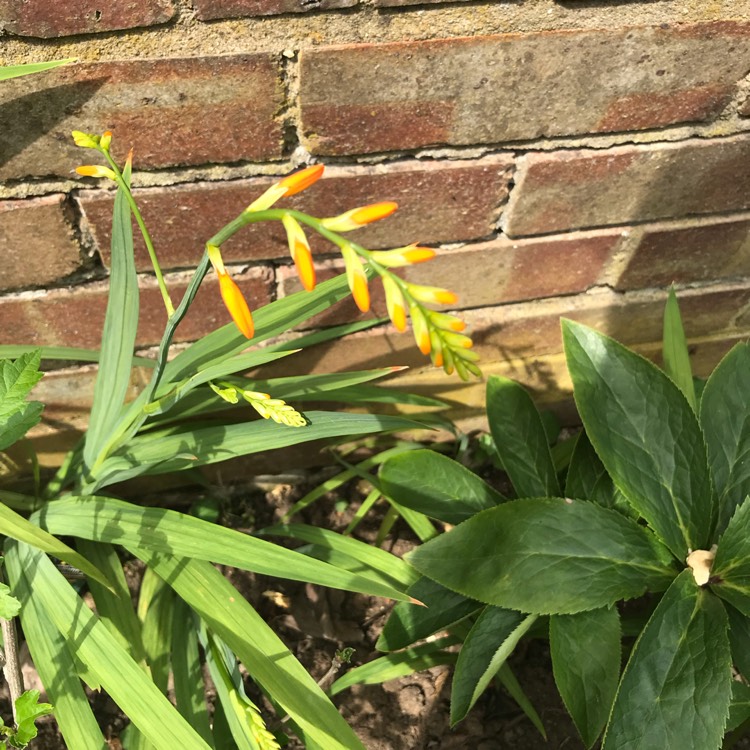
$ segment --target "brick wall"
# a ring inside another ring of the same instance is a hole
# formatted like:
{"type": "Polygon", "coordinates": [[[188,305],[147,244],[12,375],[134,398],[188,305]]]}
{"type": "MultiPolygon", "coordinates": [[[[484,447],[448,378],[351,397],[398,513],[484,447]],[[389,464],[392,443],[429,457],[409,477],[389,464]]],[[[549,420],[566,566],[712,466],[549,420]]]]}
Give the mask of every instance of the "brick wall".
{"type": "MultiPolygon", "coordinates": [[[[68,137],[71,130],[113,131],[118,155],[135,147],[136,192],[171,283],[178,289],[199,257],[204,241],[276,178],[303,162],[324,162],[327,177],[293,203],[321,216],[375,200],[396,200],[401,206],[395,217],[360,232],[361,244],[380,249],[416,240],[441,249],[435,262],[407,270],[411,277],[456,289],[486,369],[523,379],[550,402],[563,401],[569,387],[560,353],[559,316],[585,320],[652,355],[658,348],[665,288],[677,284],[697,370],[706,373],[733,342],[750,330],[750,0],[708,3],[698,0],[447,2],[436,0],[114,0],[0,0],[0,64],[75,56],[79,64],[0,84],[0,341],[97,347],[105,300],[112,193],[94,181],[75,177],[70,170],[87,159],[68,137]]],[[[409,337],[384,327],[320,348],[311,367],[318,370],[406,363],[414,368],[396,378],[401,386],[442,394],[462,405],[454,411],[471,425],[484,396],[482,384],[462,385],[427,367],[409,337]]],[[[279,227],[257,226],[227,243],[225,256],[256,305],[299,289],[279,227]]],[[[49,375],[40,387],[55,429],[79,427],[92,382],[91,369],[66,368],[49,375]]],[[[144,295],[139,342],[145,348],[157,342],[164,316],[143,247],[136,248],[144,295]]],[[[179,336],[185,342],[226,321],[209,280],[179,336]]],[[[315,321],[324,326],[356,317],[353,305],[345,303],[315,321]]],[[[321,278],[339,268],[318,244],[321,278]]],[[[288,359],[287,373],[311,365],[288,359]]],[[[383,315],[383,300],[375,298],[374,314],[383,315]]]]}

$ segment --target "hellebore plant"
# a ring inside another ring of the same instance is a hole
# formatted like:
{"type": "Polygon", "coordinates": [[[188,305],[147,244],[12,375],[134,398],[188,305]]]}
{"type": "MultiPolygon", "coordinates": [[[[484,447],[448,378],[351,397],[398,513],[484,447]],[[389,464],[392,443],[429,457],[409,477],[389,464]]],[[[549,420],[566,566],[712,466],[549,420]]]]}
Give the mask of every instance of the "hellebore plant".
{"type": "Polygon", "coordinates": [[[407,561],[423,575],[408,592],[428,607],[397,603],[377,646],[391,654],[349,672],[333,685],[333,694],[357,682],[379,680],[442,663],[455,663],[451,710],[453,724],[460,721],[496,676],[538,726],[542,725],[506,662],[523,636],[549,637],[554,677],[563,700],[588,749],[604,731],[602,750],[669,748],[709,750],[721,747],[724,735],[750,719],[750,387],[750,345],[740,342],[728,353],[705,383],[693,380],[677,304],[671,292],[665,317],[664,371],[613,340],[579,323],[562,321],[565,352],[584,432],[551,450],[544,422],[525,390],[511,380],[491,376],[487,388],[487,415],[497,453],[519,499],[508,501],[464,466],[431,451],[411,451],[385,460],[380,471],[380,488],[400,505],[456,526],[408,554],[407,561]],[[447,636],[414,646],[421,640],[447,629],[447,636]],[[445,648],[462,643],[458,655],[445,648]],[[624,644],[627,664],[620,672],[624,644]],[[632,645],[622,636],[638,636],[632,645]]]}
{"type": "MultiPolygon", "coordinates": [[[[124,748],[277,748],[288,732],[297,734],[309,748],[357,750],[363,746],[324,693],[264,621],[212,564],[406,601],[415,573],[398,558],[359,542],[332,535],[330,562],[178,512],[118,500],[113,486],[127,479],[189,469],[235,457],[318,439],[376,433],[420,426],[399,417],[329,411],[301,411],[286,401],[384,402],[422,404],[435,402],[365,384],[388,374],[395,368],[260,380],[240,375],[311,346],[373,324],[358,322],[284,341],[273,340],[351,293],[362,310],[369,308],[368,277],[382,278],[393,323],[402,330],[409,314],[419,345],[437,364],[464,377],[479,373],[460,319],[425,306],[455,299],[449,292],[404,282],[390,269],[431,258],[435,252],[415,245],[373,253],[339,234],[392,214],[395,203],[374,204],[323,220],[271,205],[308,187],[322,176],[322,166],[309,167],[279,181],[211,239],[182,299],[174,305],[149,234],[131,192],[131,157],[121,169],[110,155],[111,134],[99,136],[75,132],[76,144],[99,151],[108,165],[79,167],[79,174],[112,179],[117,186],[113,217],[110,291],[100,352],[61,348],[0,346],[0,368],[0,450],[9,447],[39,421],[43,406],[26,398],[39,377],[40,359],[94,360],[99,363],[88,429],[50,480],[29,493],[0,489],[0,509],[9,592],[19,603],[24,635],[68,746],[80,750],[107,748],[81,684],[106,691],[132,722],[121,738],[124,748]],[[289,238],[290,251],[305,289],[253,312],[222,261],[220,245],[245,225],[266,220],[280,220],[289,238]],[[139,300],[131,218],[135,219],[149,252],[169,319],[155,359],[134,356],[139,300]],[[173,335],[211,266],[217,272],[222,299],[234,321],[169,357],[173,335]],[[348,273],[315,286],[313,262],[303,226],[318,232],[341,249],[348,273]],[[133,608],[117,548],[146,563],[137,609],[133,608]],[[245,691],[236,661],[240,661],[277,714],[272,729],[245,691]],[[56,560],[75,566],[86,580],[96,608],[95,613],[65,578],[56,560]],[[133,365],[151,368],[151,380],[134,401],[126,402],[133,365]],[[213,721],[208,720],[200,644],[217,697],[213,721]],[[227,419],[225,412],[242,400],[265,419],[227,419]],[[173,686],[176,707],[167,698],[167,685],[173,686]]],[[[0,616],[13,617],[13,606],[0,610],[0,616]]]]}

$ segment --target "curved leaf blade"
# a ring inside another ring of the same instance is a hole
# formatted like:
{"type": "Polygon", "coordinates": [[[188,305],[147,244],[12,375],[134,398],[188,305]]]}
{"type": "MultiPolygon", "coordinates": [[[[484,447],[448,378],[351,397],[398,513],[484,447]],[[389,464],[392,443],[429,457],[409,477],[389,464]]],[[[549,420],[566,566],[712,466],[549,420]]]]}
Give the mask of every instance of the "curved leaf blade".
{"type": "MultiPolygon", "coordinates": [[[[139,312],[139,292],[134,255],[133,234],[130,209],[124,187],[119,187],[114,202],[111,247],[111,265],[108,300],[103,331],[99,366],[94,389],[94,397],[85,438],[83,455],[84,461],[90,469],[94,467],[99,453],[120,416],[120,409],[124,403],[129,385],[139,312]]],[[[123,174],[123,179],[129,184],[130,172],[128,163],[123,174]]]]}
{"type": "Polygon", "coordinates": [[[479,617],[466,638],[459,654],[453,679],[451,693],[451,727],[463,720],[531,626],[537,619],[536,615],[524,616],[519,612],[488,606],[479,617]]]}
{"type": "Polygon", "coordinates": [[[494,443],[504,468],[510,478],[518,497],[560,496],[560,488],[543,421],[529,394],[521,385],[510,379],[493,375],[488,379],[486,399],[487,415],[494,443]]]}
{"type": "Polygon", "coordinates": [[[395,455],[384,462],[379,472],[379,478],[383,492],[401,506],[414,510],[446,523],[457,524],[483,510],[495,507],[505,500],[502,496],[467,468],[446,456],[427,449],[409,451],[395,455]]]}
{"type": "Polygon", "coordinates": [[[617,601],[642,595],[646,591],[663,591],[674,576],[668,552],[649,531],[618,513],[589,502],[550,498],[516,500],[481,513],[408,554],[406,559],[422,573],[459,594],[500,607],[536,614],[571,614],[610,605],[617,601]]]}
{"type": "Polygon", "coordinates": [[[588,435],[602,462],[617,486],[678,559],[684,560],[690,549],[706,549],[714,523],[713,493],[704,441],[696,416],[675,384],[653,364],[611,339],[583,325],[564,319],[563,336],[567,361],[574,387],[575,400],[588,435]]]}
{"type": "Polygon", "coordinates": [[[745,616],[750,617],[750,496],[736,510],[719,542],[711,569],[710,582],[715,593],[741,611],[745,616]]]}
{"type": "Polygon", "coordinates": [[[111,498],[92,496],[80,498],[69,496],[46,506],[38,515],[41,525],[60,534],[77,536],[96,541],[138,546],[155,552],[192,558],[233,566],[259,573],[349,590],[408,601],[407,596],[395,588],[348,572],[272,543],[174,511],[156,508],[144,508],[111,498]]]}
{"type": "Polygon", "coordinates": [[[720,601],[707,590],[697,587],[690,571],[686,569],[675,579],[647,623],[633,650],[623,674],[602,750],[631,750],[635,748],[700,748],[704,750],[716,750],[720,747],[729,711],[732,677],[726,613],[720,601]]]}
{"type": "Polygon", "coordinates": [[[610,713],[618,686],[621,662],[621,633],[619,615],[615,607],[592,610],[572,615],[556,615],[550,618],[550,647],[555,681],[563,701],[587,748],[592,747],[604,728],[610,713]]]}
{"type": "Polygon", "coordinates": [[[693,411],[697,411],[697,402],[686,338],[674,287],[670,287],[664,314],[663,327],[663,349],[664,369],[666,373],[684,394],[693,411]]]}
{"type": "Polygon", "coordinates": [[[750,412],[747,396],[750,391],[750,345],[740,342],[724,357],[708,379],[702,395],[700,407],[700,419],[706,442],[712,475],[718,497],[718,511],[717,534],[723,532],[735,510],[750,493],[750,412]]]}

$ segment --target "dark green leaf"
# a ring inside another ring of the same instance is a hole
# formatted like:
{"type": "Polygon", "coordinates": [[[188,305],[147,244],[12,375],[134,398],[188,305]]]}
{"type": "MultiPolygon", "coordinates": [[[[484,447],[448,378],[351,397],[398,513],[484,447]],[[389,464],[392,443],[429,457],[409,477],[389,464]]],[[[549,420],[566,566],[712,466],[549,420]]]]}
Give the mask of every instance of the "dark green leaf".
{"type": "Polygon", "coordinates": [[[733,661],[734,664],[745,679],[750,679],[750,618],[743,614],[734,607],[730,605],[725,606],[727,612],[729,623],[729,636],[733,661]]]}
{"type": "Polygon", "coordinates": [[[514,381],[497,376],[490,376],[487,386],[487,416],[494,442],[504,468],[510,478],[518,497],[560,496],[560,489],[542,418],[525,389],[514,381]]]}
{"type": "Polygon", "coordinates": [[[732,680],[731,692],[732,696],[729,711],[729,718],[724,732],[731,732],[739,727],[750,719],[750,687],[747,685],[737,680],[732,680]]]}
{"type": "Polygon", "coordinates": [[[504,498],[471,471],[456,461],[433,451],[424,449],[405,452],[389,458],[381,467],[379,477],[384,493],[401,505],[446,523],[457,524],[480,511],[497,506],[504,498]]]}
{"type": "Polygon", "coordinates": [[[729,709],[732,678],[726,614],[720,601],[708,591],[696,586],[691,571],[685,570],[676,578],[650,618],[632,652],[622,678],[603,745],[603,750],[631,750],[635,748],[699,748],[703,750],[717,750],[720,746],[729,709]]]}
{"type": "Polygon", "coordinates": [[[550,498],[517,500],[480,513],[452,530],[416,549],[406,557],[420,572],[462,595],[505,608],[538,614],[569,614],[610,605],[619,600],[633,598],[647,591],[665,590],[674,575],[668,552],[649,531],[616,512],[589,502],[550,498]]]}
{"type": "Polygon", "coordinates": [[[719,363],[706,384],[701,400],[700,417],[707,447],[712,476],[718,497],[717,536],[725,529],[736,508],[750,493],[750,407],[747,396],[750,391],[750,344],[738,343],[719,363]]]}
{"type": "Polygon", "coordinates": [[[746,615],[750,617],[750,496],[737,508],[719,542],[712,568],[710,581],[713,591],[746,615]]]}
{"type": "MultiPolygon", "coordinates": [[[[111,250],[111,264],[108,301],[104,324],[100,358],[88,428],[85,437],[83,456],[85,464],[92,470],[100,459],[99,455],[120,415],[130,383],[133,352],[139,316],[139,290],[134,257],[133,234],[130,209],[125,188],[120,187],[116,193],[113,212],[111,250]]],[[[123,174],[124,181],[129,184],[130,172],[129,163],[123,174]]]]}
{"type": "Polygon", "coordinates": [[[691,367],[686,339],[678,303],[673,286],[671,287],[665,309],[663,328],[663,349],[664,369],[666,373],[684,394],[693,411],[697,411],[696,398],[691,367]]]}
{"type": "Polygon", "coordinates": [[[448,629],[452,625],[464,619],[483,607],[480,603],[466,598],[447,589],[427,578],[421,578],[408,589],[409,594],[425,606],[404,602],[398,603],[388,618],[375,647],[381,651],[395,651],[406,647],[439,631],[448,629]]]}
{"type": "Polygon", "coordinates": [[[567,497],[584,500],[591,500],[607,508],[614,508],[615,496],[615,488],[613,483],[587,437],[585,431],[581,431],[577,438],[567,475],[565,492],[567,497]]]}
{"type": "Polygon", "coordinates": [[[705,444],[695,415],[680,391],[668,377],[654,365],[611,339],[580,324],[565,320],[563,324],[563,338],[577,406],[590,440],[611,477],[633,506],[649,524],[677,558],[684,561],[689,549],[705,549],[713,526],[713,492],[708,468],[705,444]]]}
{"type": "Polygon", "coordinates": [[[494,607],[486,607],[475,623],[465,640],[458,657],[451,692],[451,725],[454,726],[463,719],[492,680],[525,634],[536,619],[534,615],[525,617],[521,613],[494,607]]]}
{"type": "Polygon", "coordinates": [[[572,615],[557,615],[550,618],[550,646],[555,680],[561,696],[587,748],[594,744],[604,728],[610,713],[619,681],[621,658],[620,629],[619,617],[616,607],[593,610],[572,615]]]}

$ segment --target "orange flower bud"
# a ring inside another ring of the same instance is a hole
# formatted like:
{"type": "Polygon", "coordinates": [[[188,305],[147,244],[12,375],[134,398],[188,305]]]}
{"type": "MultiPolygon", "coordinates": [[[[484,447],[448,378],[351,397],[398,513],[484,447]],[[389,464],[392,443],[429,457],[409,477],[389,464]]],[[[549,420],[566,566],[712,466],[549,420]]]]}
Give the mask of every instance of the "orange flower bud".
{"type": "Polygon", "coordinates": [[[412,326],[415,340],[421,352],[426,355],[430,354],[432,348],[430,334],[428,325],[423,313],[419,306],[413,303],[410,307],[410,314],[412,321],[412,326]]]}
{"type": "Polygon", "coordinates": [[[466,327],[465,322],[455,316],[447,314],[433,311],[431,314],[431,320],[434,325],[441,329],[459,332],[463,331],[466,327]]]}
{"type": "Polygon", "coordinates": [[[435,257],[436,253],[433,249],[420,247],[415,244],[406,247],[383,251],[373,251],[371,255],[373,260],[382,265],[388,267],[401,267],[427,261],[435,257]]]}
{"type": "Polygon", "coordinates": [[[112,134],[111,131],[105,131],[102,136],[100,140],[100,145],[103,150],[108,150],[110,146],[112,138],[112,134]]]}
{"type": "Polygon", "coordinates": [[[86,165],[77,167],[75,171],[80,175],[99,178],[103,177],[116,180],[116,176],[113,170],[99,165],[86,165]]]}
{"type": "Polygon", "coordinates": [[[388,315],[396,328],[402,332],[406,330],[406,310],[403,295],[397,283],[389,276],[383,276],[381,277],[384,290],[388,315]]]}
{"type": "Polygon", "coordinates": [[[290,214],[285,214],[282,219],[287,235],[291,256],[295,264],[296,269],[304,288],[308,291],[313,290],[316,282],[315,273],[311,251],[305,234],[299,223],[290,214]]]}
{"type": "Polygon", "coordinates": [[[431,287],[412,284],[408,284],[408,292],[417,300],[424,303],[435,304],[455,304],[458,300],[457,295],[449,290],[437,287],[431,287]]]}
{"type": "Polygon", "coordinates": [[[332,231],[339,232],[344,232],[353,230],[362,226],[387,217],[393,213],[399,206],[393,202],[382,202],[352,209],[336,217],[331,217],[323,219],[321,223],[324,227],[332,231]]]}
{"type": "Polygon", "coordinates": [[[232,318],[239,329],[246,338],[251,339],[254,333],[254,327],[251,313],[242,292],[234,281],[227,273],[219,274],[220,292],[224,303],[232,318]]]}
{"type": "Polygon", "coordinates": [[[361,260],[352,248],[348,246],[344,246],[341,251],[346,267],[347,280],[354,300],[361,312],[367,312],[370,308],[370,298],[367,277],[361,260]]]}
{"type": "Polygon", "coordinates": [[[316,182],[322,175],[324,171],[324,165],[318,164],[306,168],[289,175],[281,180],[278,185],[286,189],[285,196],[291,196],[306,189],[316,182]]]}

